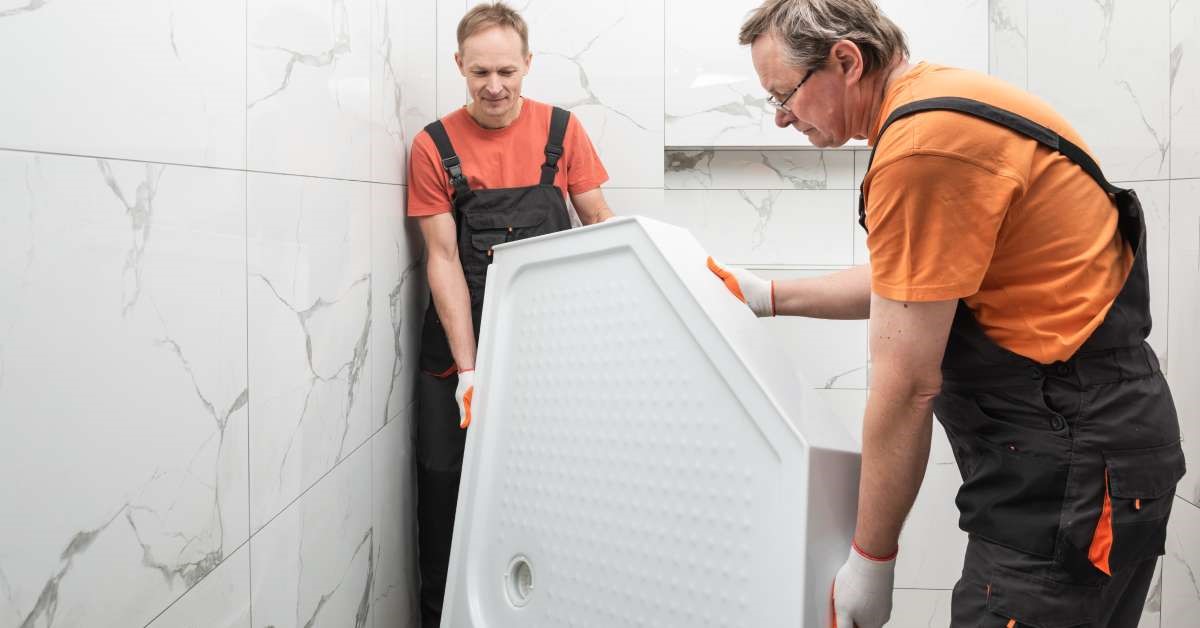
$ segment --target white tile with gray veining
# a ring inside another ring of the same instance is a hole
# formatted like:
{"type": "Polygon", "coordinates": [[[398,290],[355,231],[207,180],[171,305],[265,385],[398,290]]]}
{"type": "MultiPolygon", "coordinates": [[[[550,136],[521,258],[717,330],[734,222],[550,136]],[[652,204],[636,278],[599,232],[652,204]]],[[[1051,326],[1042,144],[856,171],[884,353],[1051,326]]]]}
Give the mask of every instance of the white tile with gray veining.
{"type": "Polygon", "coordinates": [[[418,226],[405,218],[405,187],[373,183],[370,190],[371,218],[371,342],[370,359],[372,366],[372,432],[390,421],[405,418],[413,402],[424,310],[428,297],[428,292],[423,263],[423,246],[418,226]]]}
{"type": "Polygon", "coordinates": [[[250,608],[250,550],[247,544],[238,549],[151,623],[147,628],[251,628],[250,608]]]}
{"type": "MultiPolygon", "coordinates": [[[[456,28],[467,7],[467,0],[436,0],[437,5],[435,18],[436,46],[435,72],[436,90],[436,106],[435,117],[439,118],[466,104],[469,100],[465,85],[465,80],[458,69],[454,59],[457,48],[456,28]]],[[[478,4],[480,0],[472,0],[471,5],[478,4]]]]}
{"type": "Polygon", "coordinates": [[[885,626],[892,628],[911,628],[925,625],[930,628],[950,626],[952,591],[946,590],[896,589],[893,594],[893,605],[891,619],[885,626]]]}
{"type": "Polygon", "coordinates": [[[1200,467],[1200,385],[1200,316],[1200,180],[1193,179],[1171,182],[1171,192],[1169,287],[1170,297],[1168,318],[1170,367],[1168,377],[1183,431],[1183,445],[1189,465],[1193,470],[1184,477],[1178,488],[1178,493],[1193,504],[1200,505],[1200,473],[1194,470],[1200,467]]]}
{"type": "Polygon", "coordinates": [[[209,572],[247,538],[247,392],[244,277],[244,174],[238,172],[0,151],[0,299],[0,443],[4,443],[0,464],[0,499],[6,514],[0,518],[0,624],[38,626],[142,626],[209,572]]]}
{"type": "Polygon", "coordinates": [[[742,265],[849,266],[853,258],[851,202],[853,192],[846,190],[666,190],[664,205],[659,210],[642,212],[648,216],[689,229],[713,257],[722,263],[742,265]]]}
{"type": "MultiPolygon", "coordinates": [[[[749,48],[738,44],[738,31],[747,13],[761,4],[756,0],[739,0],[705,5],[704,11],[693,10],[693,4],[679,0],[667,0],[666,59],[666,145],[681,147],[744,146],[804,147],[812,144],[793,128],[779,129],[775,124],[775,110],[765,102],[767,96],[751,63],[749,48]]],[[[987,3],[983,0],[938,0],[916,3],[899,0],[882,0],[881,8],[907,32],[913,58],[986,72],[988,60],[987,36],[988,30],[987,3]],[[954,29],[946,30],[946,23],[956,24],[954,29]]]]}
{"type": "Polygon", "coordinates": [[[1181,499],[1177,498],[1173,506],[1166,543],[1166,553],[1162,570],[1161,609],[1161,628],[1185,628],[1195,625],[1195,620],[1200,614],[1200,509],[1181,499]]]}
{"type": "Polygon", "coordinates": [[[807,190],[848,189],[852,187],[854,153],[847,151],[785,150],[755,150],[707,149],[690,151],[670,150],[665,152],[666,187],[670,189],[786,189],[807,190]]]}
{"type": "Polygon", "coordinates": [[[938,454],[931,454],[922,486],[902,531],[899,542],[900,551],[897,558],[895,586],[905,588],[921,588],[952,589],[961,574],[968,534],[958,528],[958,512],[954,500],[962,480],[958,469],[945,444],[945,437],[939,427],[933,436],[938,454]]]}
{"type": "Polygon", "coordinates": [[[740,0],[708,4],[701,12],[686,0],[666,0],[666,51],[665,142],[667,146],[696,147],[725,146],[811,146],[806,137],[792,129],[780,129],[774,125],[774,109],[766,103],[767,94],[762,88],[751,62],[749,48],[738,45],[738,30],[746,13],[760,4],[757,0],[740,0]]]}
{"type": "Polygon", "coordinates": [[[391,421],[372,438],[373,480],[372,509],[373,513],[375,568],[372,586],[370,614],[373,628],[415,628],[418,624],[418,596],[415,485],[411,480],[415,463],[414,456],[412,421],[406,412],[399,420],[391,421]]]}
{"type": "Polygon", "coordinates": [[[371,59],[377,52],[371,41],[371,0],[247,0],[246,86],[247,166],[251,170],[364,180],[371,178],[371,59]]]}
{"type": "Polygon", "coordinates": [[[1200,178],[1200,3],[1195,0],[1173,0],[1171,4],[1170,24],[1171,146],[1171,177],[1176,178],[1200,178]]]}
{"type": "Polygon", "coordinates": [[[989,10],[990,32],[989,59],[989,74],[1021,88],[1027,88],[1028,60],[1028,0],[991,0],[989,10]]]}
{"type": "Polygon", "coordinates": [[[86,155],[235,168],[243,167],[244,115],[244,11],[242,2],[132,0],[114,3],[72,1],[16,0],[0,3],[0,76],[4,77],[4,103],[0,117],[0,147],[86,155]]]}
{"type": "Polygon", "coordinates": [[[318,628],[367,627],[377,567],[375,550],[378,542],[372,514],[372,447],[368,445],[357,450],[333,469],[331,473],[255,535],[250,544],[251,558],[253,626],[261,628],[284,626],[318,628]]]}
{"type": "Polygon", "coordinates": [[[370,184],[252,173],[248,180],[248,292],[251,335],[249,345],[249,378],[251,394],[251,521],[255,531],[362,442],[379,422],[371,417],[370,336],[375,291],[372,287],[370,184]]]}
{"type": "Polygon", "coordinates": [[[660,43],[664,26],[663,0],[584,0],[573,3],[568,11],[560,3],[530,2],[521,10],[528,23],[533,63],[524,83],[525,96],[569,109],[581,121],[610,176],[609,186],[632,188],[663,187],[663,173],[660,161],[663,148],[663,52],[660,43]]]}
{"type": "Polygon", "coordinates": [[[1065,0],[1056,3],[1034,2],[1028,6],[1028,84],[1030,91],[1048,101],[1081,134],[1110,180],[1166,179],[1170,172],[1170,97],[1169,38],[1169,0],[1065,0]],[[1065,33],[1069,33],[1071,45],[1064,46],[1065,33]]]}
{"type": "Polygon", "coordinates": [[[616,216],[632,215],[640,215],[655,216],[660,213],[664,204],[664,189],[643,189],[604,188],[603,193],[606,201],[616,216]]]}
{"type": "MultiPolygon", "coordinates": [[[[779,316],[760,321],[770,332],[780,350],[788,354],[810,387],[822,389],[865,389],[867,384],[867,321],[826,320],[803,317],[779,316]]],[[[791,279],[820,277],[834,271],[788,270],[759,269],[751,267],[751,271],[765,279],[776,281],[791,279]]]]}
{"type": "Polygon", "coordinates": [[[407,153],[413,138],[425,125],[437,118],[436,95],[431,87],[436,81],[436,32],[428,27],[435,20],[436,0],[371,0],[371,55],[370,66],[371,128],[371,180],[376,182],[405,183],[407,153]]]}

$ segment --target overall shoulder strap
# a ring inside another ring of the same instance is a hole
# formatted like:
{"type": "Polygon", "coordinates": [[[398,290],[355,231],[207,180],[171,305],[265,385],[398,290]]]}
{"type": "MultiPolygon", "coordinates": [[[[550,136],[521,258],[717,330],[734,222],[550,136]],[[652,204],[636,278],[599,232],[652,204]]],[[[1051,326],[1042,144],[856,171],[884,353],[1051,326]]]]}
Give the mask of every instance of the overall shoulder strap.
{"type": "MultiPolygon", "coordinates": [[[[1087,152],[1052,130],[1020,115],[992,105],[971,99],[958,97],[936,97],[912,102],[897,108],[888,117],[882,126],[875,142],[876,149],[887,128],[898,119],[924,111],[937,110],[955,111],[988,120],[1034,140],[1051,149],[1059,152],[1079,166],[1107,193],[1114,196],[1128,191],[1112,184],[1105,178],[1099,166],[1087,152]]],[[[865,202],[860,194],[859,221],[865,230],[865,202]]],[[[868,171],[876,151],[872,150],[868,165],[868,171]]]]}
{"type": "Polygon", "coordinates": [[[571,112],[558,107],[553,107],[547,142],[545,148],[545,162],[541,168],[540,185],[553,185],[558,169],[557,164],[564,151],[563,144],[571,112]]]}
{"type": "Polygon", "coordinates": [[[456,154],[443,124],[439,119],[424,127],[436,145],[443,167],[449,176],[450,182],[454,190],[454,202],[456,206],[464,202],[472,196],[467,180],[462,171],[459,158],[456,154]]]}

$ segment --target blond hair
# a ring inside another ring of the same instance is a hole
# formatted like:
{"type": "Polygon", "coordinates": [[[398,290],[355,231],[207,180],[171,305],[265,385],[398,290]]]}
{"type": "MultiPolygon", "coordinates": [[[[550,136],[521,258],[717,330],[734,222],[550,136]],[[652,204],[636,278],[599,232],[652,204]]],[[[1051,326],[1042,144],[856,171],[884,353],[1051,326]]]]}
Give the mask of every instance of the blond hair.
{"type": "Polygon", "coordinates": [[[461,18],[457,28],[457,41],[459,50],[461,54],[464,41],[471,36],[484,30],[495,27],[505,27],[513,29],[520,37],[522,44],[522,54],[528,54],[529,50],[528,41],[528,28],[526,23],[518,12],[503,2],[498,1],[488,4],[481,4],[474,7],[461,18]]]}
{"type": "Polygon", "coordinates": [[[904,32],[884,14],[872,0],[767,0],[749,14],[739,33],[739,44],[750,45],[759,37],[768,33],[774,34],[782,44],[789,65],[802,68],[814,67],[824,62],[834,44],[844,39],[855,43],[863,55],[865,75],[887,68],[899,58],[906,58],[909,54],[904,32]]]}

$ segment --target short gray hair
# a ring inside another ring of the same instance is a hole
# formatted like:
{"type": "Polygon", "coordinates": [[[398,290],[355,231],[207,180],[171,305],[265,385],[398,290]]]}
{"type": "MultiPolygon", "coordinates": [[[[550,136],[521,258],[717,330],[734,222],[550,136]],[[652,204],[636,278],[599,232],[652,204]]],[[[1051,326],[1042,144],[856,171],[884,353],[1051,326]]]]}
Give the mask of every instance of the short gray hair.
{"type": "Polygon", "coordinates": [[[862,53],[864,64],[864,75],[889,67],[897,58],[907,57],[909,53],[904,32],[884,14],[872,0],[767,0],[749,14],[739,33],[739,44],[750,45],[760,36],[771,33],[778,37],[783,46],[788,64],[802,68],[815,67],[827,58],[833,45],[842,39],[855,43],[862,53]]]}

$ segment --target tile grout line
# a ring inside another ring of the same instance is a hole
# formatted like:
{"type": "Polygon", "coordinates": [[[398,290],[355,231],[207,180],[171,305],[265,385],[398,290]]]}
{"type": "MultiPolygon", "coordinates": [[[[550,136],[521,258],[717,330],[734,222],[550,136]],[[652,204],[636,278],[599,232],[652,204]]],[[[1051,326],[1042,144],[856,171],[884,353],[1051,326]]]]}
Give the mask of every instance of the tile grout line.
{"type": "MultiPolygon", "coordinates": [[[[229,167],[149,160],[126,157],[114,157],[76,153],[15,148],[0,146],[0,152],[7,152],[101,160],[142,164],[148,164],[178,167],[253,174],[261,174],[325,180],[386,185],[401,187],[406,184],[401,183],[316,175],[229,167]]],[[[248,149],[244,149],[244,160],[247,159],[248,149]]]]}

